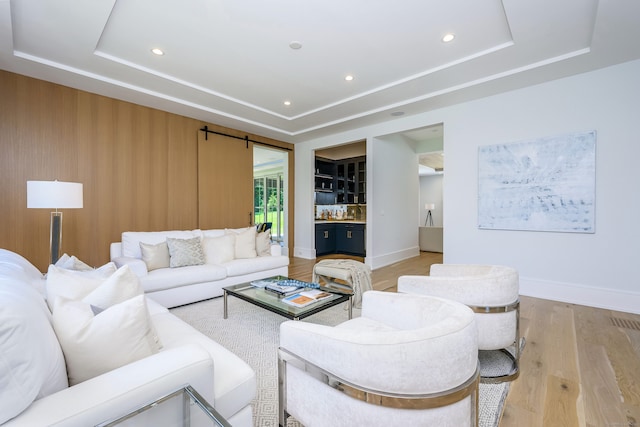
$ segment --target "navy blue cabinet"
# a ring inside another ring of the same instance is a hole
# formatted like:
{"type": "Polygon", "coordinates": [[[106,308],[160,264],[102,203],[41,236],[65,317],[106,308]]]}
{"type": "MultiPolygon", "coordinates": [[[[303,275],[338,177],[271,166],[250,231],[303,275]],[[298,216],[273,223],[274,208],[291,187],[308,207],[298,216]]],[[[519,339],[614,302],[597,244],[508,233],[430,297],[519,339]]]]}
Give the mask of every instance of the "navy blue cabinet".
{"type": "Polygon", "coordinates": [[[335,227],[336,243],[335,241],[336,250],[335,248],[336,253],[340,253],[358,256],[365,256],[365,224],[346,224],[336,223],[335,227]]]}
{"type": "Polygon", "coordinates": [[[343,160],[336,162],[336,202],[340,204],[366,204],[366,157],[362,156],[343,160]]]}
{"type": "Polygon", "coordinates": [[[335,189],[335,171],[336,169],[334,161],[323,159],[316,157],[315,164],[316,167],[314,176],[315,204],[323,205],[328,204],[333,204],[336,202],[335,189]]]}
{"type": "Polygon", "coordinates": [[[331,223],[323,223],[315,225],[315,234],[316,256],[334,253],[336,252],[336,239],[335,224],[331,223]]]}
{"type": "Polygon", "coordinates": [[[314,187],[316,199],[316,204],[366,204],[366,156],[361,156],[352,158],[335,161],[316,157],[315,162],[314,187]]]}

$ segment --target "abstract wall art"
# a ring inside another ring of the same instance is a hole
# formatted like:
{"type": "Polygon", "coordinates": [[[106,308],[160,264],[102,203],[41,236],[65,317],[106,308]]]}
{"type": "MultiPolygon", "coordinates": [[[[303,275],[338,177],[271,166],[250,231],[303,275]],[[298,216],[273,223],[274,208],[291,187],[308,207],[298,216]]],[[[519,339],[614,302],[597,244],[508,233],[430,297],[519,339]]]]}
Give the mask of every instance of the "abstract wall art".
{"type": "Polygon", "coordinates": [[[540,138],[534,140],[479,147],[478,162],[478,225],[480,229],[489,229],[589,233],[595,233],[595,177],[596,131],[540,138]]]}

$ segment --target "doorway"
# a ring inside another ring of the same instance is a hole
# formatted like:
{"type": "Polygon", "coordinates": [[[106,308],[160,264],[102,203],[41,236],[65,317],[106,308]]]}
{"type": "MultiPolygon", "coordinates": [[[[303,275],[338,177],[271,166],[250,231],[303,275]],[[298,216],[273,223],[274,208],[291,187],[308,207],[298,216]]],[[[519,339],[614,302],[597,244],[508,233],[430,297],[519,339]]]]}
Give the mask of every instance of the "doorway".
{"type": "Polygon", "coordinates": [[[288,155],[286,151],[254,145],[253,162],[253,194],[255,223],[271,223],[271,239],[276,242],[284,242],[287,231],[286,211],[288,190],[287,186],[288,178],[288,155]]]}

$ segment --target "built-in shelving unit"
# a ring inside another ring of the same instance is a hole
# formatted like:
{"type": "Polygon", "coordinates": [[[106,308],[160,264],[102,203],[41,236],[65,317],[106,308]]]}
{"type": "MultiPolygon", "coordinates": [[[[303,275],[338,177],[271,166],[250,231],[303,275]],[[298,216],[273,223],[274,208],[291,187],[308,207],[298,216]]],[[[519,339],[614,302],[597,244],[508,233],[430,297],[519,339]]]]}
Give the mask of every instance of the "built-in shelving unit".
{"type": "Polygon", "coordinates": [[[366,156],[359,157],[335,161],[318,158],[316,158],[315,185],[315,189],[316,193],[333,193],[333,198],[325,196],[316,197],[316,204],[366,204],[366,156]]]}

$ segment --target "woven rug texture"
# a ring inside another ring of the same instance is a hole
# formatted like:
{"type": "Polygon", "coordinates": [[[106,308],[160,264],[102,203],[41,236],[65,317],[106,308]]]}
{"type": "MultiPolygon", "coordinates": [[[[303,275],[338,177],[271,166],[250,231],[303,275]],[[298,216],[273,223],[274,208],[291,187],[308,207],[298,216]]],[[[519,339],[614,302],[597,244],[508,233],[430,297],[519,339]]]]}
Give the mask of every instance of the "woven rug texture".
{"type": "MultiPolygon", "coordinates": [[[[257,383],[256,398],[252,401],[254,423],[254,427],[278,427],[278,391],[277,352],[279,340],[279,325],[287,319],[229,295],[228,302],[228,319],[223,319],[223,301],[222,297],[170,309],[172,313],[237,355],[248,363],[256,371],[257,383]]],[[[481,384],[479,396],[479,426],[484,427],[494,427],[498,425],[509,388],[508,383],[501,384],[481,384]]],[[[333,326],[349,319],[344,305],[339,305],[302,320],[304,321],[333,326]]],[[[287,427],[302,427],[291,416],[287,422],[287,427]]],[[[354,308],[353,317],[360,316],[360,310],[354,308]]]]}

